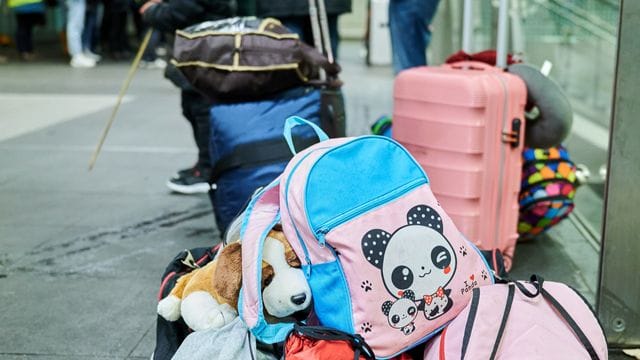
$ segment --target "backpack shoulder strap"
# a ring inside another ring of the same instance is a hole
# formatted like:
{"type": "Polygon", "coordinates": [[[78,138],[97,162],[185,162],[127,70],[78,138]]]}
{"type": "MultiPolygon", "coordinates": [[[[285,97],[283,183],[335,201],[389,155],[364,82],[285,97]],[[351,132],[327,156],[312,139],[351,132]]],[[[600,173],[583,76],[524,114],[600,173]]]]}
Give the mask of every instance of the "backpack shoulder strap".
{"type": "Polygon", "coordinates": [[[293,323],[286,323],[268,324],[264,316],[262,296],[262,268],[263,248],[266,237],[271,230],[280,220],[279,191],[280,186],[278,178],[253,197],[248,206],[243,219],[240,234],[242,246],[242,286],[239,297],[238,310],[240,316],[257,339],[264,343],[270,344],[283,341],[293,326],[293,323]]]}

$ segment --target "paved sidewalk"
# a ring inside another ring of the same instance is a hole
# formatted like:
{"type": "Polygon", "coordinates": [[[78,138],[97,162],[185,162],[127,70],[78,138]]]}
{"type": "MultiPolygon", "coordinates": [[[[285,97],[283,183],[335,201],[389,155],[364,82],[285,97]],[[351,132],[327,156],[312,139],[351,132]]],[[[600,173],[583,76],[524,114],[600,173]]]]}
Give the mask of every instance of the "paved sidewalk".
{"type": "Polygon", "coordinates": [[[162,78],[162,71],[139,70],[93,172],[87,172],[88,162],[127,71],[126,64],[105,65],[91,70],[74,70],[63,64],[12,64],[0,67],[0,106],[3,110],[0,128],[0,260],[0,359],[115,359],[148,358],[153,348],[155,332],[155,297],[164,266],[180,249],[212,244],[217,238],[208,196],[182,196],[170,194],[164,183],[174,171],[193,164],[196,155],[188,124],[180,114],[179,91],[162,78]],[[12,137],[3,127],[15,130],[12,137]]]}

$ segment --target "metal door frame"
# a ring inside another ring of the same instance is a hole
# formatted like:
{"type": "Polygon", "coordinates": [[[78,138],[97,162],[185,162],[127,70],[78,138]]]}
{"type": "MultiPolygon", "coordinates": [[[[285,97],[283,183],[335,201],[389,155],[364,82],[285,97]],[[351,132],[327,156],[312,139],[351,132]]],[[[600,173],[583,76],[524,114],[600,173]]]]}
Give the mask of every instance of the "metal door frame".
{"type": "Polygon", "coordinates": [[[640,218],[637,214],[637,208],[640,203],[640,193],[636,182],[640,177],[640,100],[640,67],[637,62],[640,57],[640,38],[637,34],[637,28],[640,23],[640,0],[621,0],[612,115],[611,119],[608,161],[608,176],[605,195],[599,280],[596,309],[611,347],[640,347],[640,258],[640,218]]]}

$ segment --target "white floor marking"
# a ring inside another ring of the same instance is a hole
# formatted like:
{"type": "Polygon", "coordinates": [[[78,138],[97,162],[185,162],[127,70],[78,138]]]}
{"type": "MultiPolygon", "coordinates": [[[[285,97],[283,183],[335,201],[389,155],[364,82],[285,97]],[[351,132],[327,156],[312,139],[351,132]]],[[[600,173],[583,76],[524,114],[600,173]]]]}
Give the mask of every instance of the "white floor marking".
{"type": "MultiPolygon", "coordinates": [[[[91,114],[114,106],[117,98],[115,95],[57,94],[16,94],[0,93],[0,141],[16,137],[34,131],[40,130],[49,126],[91,114]]],[[[134,99],[130,96],[125,96],[122,102],[124,104],[134,99]]]]}

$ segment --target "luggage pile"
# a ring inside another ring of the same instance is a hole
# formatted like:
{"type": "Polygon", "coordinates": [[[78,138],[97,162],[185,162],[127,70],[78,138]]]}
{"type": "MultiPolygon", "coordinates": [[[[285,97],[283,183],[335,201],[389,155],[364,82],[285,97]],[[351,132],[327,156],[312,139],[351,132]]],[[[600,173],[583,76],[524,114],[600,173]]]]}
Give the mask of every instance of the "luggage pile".
{"type": "MultiPolygon", "coordinates": [[[[237,288],[237,318],[225,321],[206,336],[211,339],[227,339],[225,330],[248,334],[250,341],[240,341],[244,347],[252,347],[245,353],[266,352],[260,356],[290,359],[363,359],[528,358],[607,359],[607,346],[601,327],[586,301],[570,287],[534,276],[528,282],[508,279],[498,250],[483,253],[463,236],[431,190],[432,182],[415,158],[401,145],[388,137],[370,136],[330,139],[316,124],[292,116],[285,124],[285,138],[293,152],[292,130],[298,127],[309,127],[321,141],[294,155],[281,175],[254,195],[243,213],[232,225],[220,254],[239,240],[242,266],[236,270],[241,282],[237,288]],[[302,281],[305,287],[297,295],[278,296],[302,281]],[[274,231],[282,233],[281,242],[274,242],[274,231]],[[277,306],[293,310],[281,313],[277,306]],[[289,301],[297,306],[281,305],[289,301]]],[[[201,329],[181,341],[202,337],[201,329]]],[[[165,358],[157,347],[155,359],[165,358]]]]}
{"type": "MultiPolygon", "coordinates": [[[[297,35],[272,18],[239,17],[225,20],[204,22],[176,32],[173,65],[180,70],[193,87],[212,100],[209,149],[213,170],[210,195],[218,228],[222,234],[254,191],[270,182],[282,172],[291,154],[281,135],[286,117],[294,115],[303,116],[321,127],[333,137],[345,135],[345,112],[338,74],[341,68],[329,60],[332,56],[324,55],[322,46],[315,48],[303,43],[297,35]]],[[[297,148],[302,149],[317,141],[312,132],[302,129],[293,134],[297,148]]]]}
{"type": "MultiPolygon", "coordinates": [[[[153,359],[448,359],[517,359],[524,358],[607,359],[607,345],[603,330],[587,302],[571,287],[534,275],[527,281],[511,279],[508,273],[517,237],[519,201],[532,206],[532,213],[560,219],[573,207],[558,196],[573,196],[569,185],[573,168],[563,149],[531,152],[536,161],[524,163],[533,169],[525,181],[539,187],[520,193],[526,123],[527,85],[521,78],[486,63],[467,61],[436,67],[412,69],[401,74],[396,82],[393,139],[387,136],[344,137],[327,134],[321,118],[322,90],[298,84],[265,98],[217,103],[212,109],[212,153],[216,189],[211,192],[219,226],[227,229],[222,247],[181,252],[168,267],[159,294],[157,343],[153,359]],[[437,91],[424,84],[437,84],[437,91]],[[541,197],[540,188],[550,195],[541,197]]],[[[236,34],[225,42],[239,51],[243,37],[277,25],[270,22],[236,34]]],[[[217,59],[210,66],[223,71],[226,65],[239,70],[241,54],[230,59],[217,59]]],[[[552,224],[539,219],[526,231],[540,233],[552,224]]],[[[383,119],[376,130],[389,131],[390,121],[383,119]]],[[[291,72],[280,75],[295,83],[291,72]]],[[[238,95],[230,90],[223,97],[238,95]]]]}

